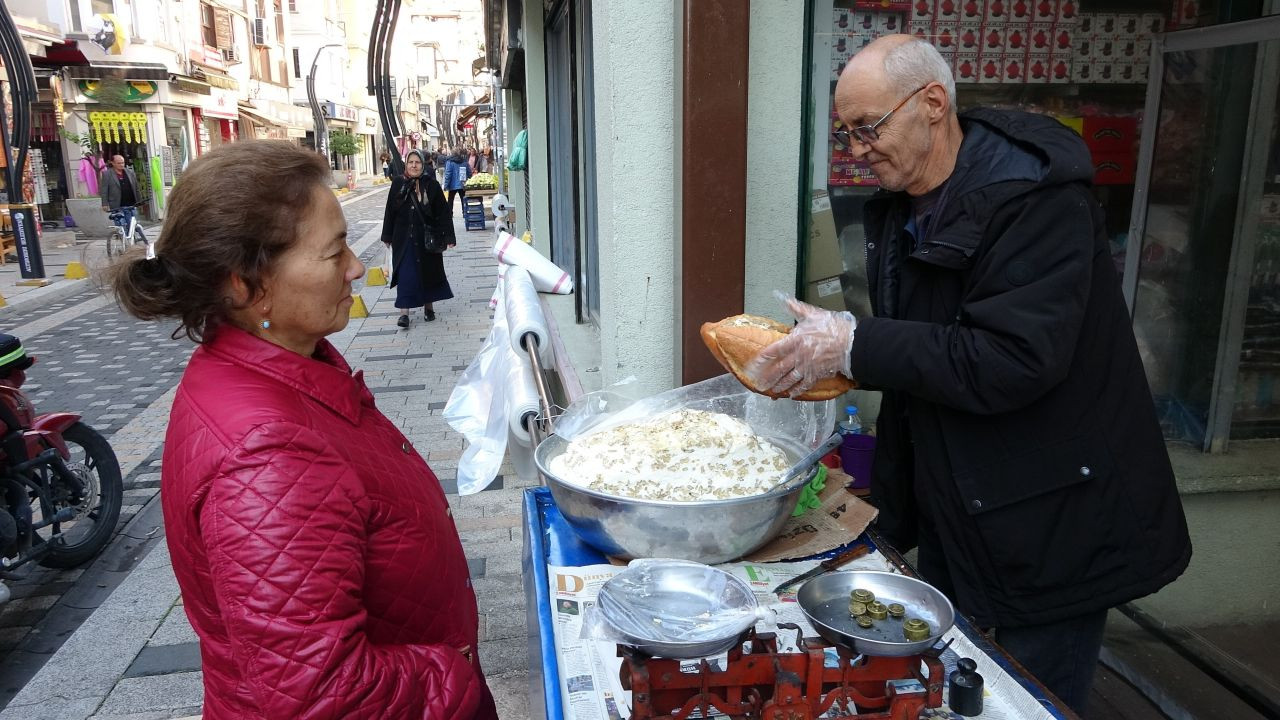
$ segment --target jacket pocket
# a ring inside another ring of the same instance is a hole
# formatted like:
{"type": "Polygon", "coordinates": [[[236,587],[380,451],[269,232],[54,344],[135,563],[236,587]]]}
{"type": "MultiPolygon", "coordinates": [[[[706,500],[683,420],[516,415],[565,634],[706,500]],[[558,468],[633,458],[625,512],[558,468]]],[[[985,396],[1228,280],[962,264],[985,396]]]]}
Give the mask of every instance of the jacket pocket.
{"type": "Polygon", "coordinates": [[[1014,596],[1034,595],[1070,587],[1082,592],[1098,581],[1126,571],[1136,530],[1130,499],[1115,474],[1113,459],[1102,434],[1096,431],[987,466],[953,475],[967,513],[968,537],[977,541],[977,552],[985,551],[996,574],[994,584],[1014,596]]]}

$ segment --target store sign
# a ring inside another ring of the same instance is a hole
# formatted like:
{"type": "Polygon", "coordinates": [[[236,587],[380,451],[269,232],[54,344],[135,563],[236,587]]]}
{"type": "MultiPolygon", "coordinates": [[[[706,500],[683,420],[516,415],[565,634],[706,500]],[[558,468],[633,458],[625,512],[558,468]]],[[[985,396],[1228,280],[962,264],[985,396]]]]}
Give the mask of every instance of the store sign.
{"type": "MultiPolygon", "coordinates": [[[[143,101],[155,95],[158,89],[157,83],[150,81],[127,81],[124,86],[125,91],[122,99],[126,102],[134,103],[143,101]]],[[[87,97],[98,100],[102,86],[100,80],[78,80],[77,85],[80,92],[87,97]]]]}
{"type": "Polygon", "coordinates": [[[357,120],[358,114],[355,108],[330,102],[320,104],[322,115],[327,118],[355,123],[357,120]]]}
{"type": "Polygon", "coordinates": [[[188,57],[189,60],[217,70],[225,71],[227,66],[221,53],[217,48],[206,46],[190,51],[188,57]]]}
{"type": "Polygon", "coordinates": [[[379,125],[379,115],[375,112],[363,108],[359,110],[359,125],[369,134],[375,133],[379,125]]]}
{"type": "Polygon", "coordinates": [[[235,91],[211,86],[211,95],[202,98],[201,109],[206,116],[232,120],[238,119],[237,93],[235,91]]]}
{"type": "Polygon", "coordinates": [[[143,143],[147,141],[146,136],[147,116],[141,112],[102,112],[95,111],[87,113],[94,139],[99,143],[107,142],[112,143],[143,143]]]}

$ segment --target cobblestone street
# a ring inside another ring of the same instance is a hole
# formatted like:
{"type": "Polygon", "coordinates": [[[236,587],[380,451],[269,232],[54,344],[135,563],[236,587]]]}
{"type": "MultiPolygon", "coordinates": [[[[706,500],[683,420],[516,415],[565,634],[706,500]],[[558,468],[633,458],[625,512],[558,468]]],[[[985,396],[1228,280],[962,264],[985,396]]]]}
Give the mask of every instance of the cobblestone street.
{"type": "MultiPolygon", "coordinates": [[[[199,714],[202,695],[198,643],[186,621],[168,563],[158,497],[162,443],[173,393],[193,348],[189,339],[172,339],[173,323],[147,323],[131,318],[87,281],[77,293],[42,304],[30,303],[0,319],[0,328],[20,337],[29,353],[38,357],[24,388],[39,412],[74,411],[111,441],[125,478],[125,500],[117,537],[88,567],[58,571],[31,565],[18,570],[23,579],[8,581],[14,597],[0,612],[0,718],[169,718],[199,714]]],[[[371,315],[331,338],[355,368],[362,368],[379,406],[414,443],[451,494],[464,442],[439,417],[452,387],[490,328],[488,301],[493,286],[492,231],[467,233],[455,219],[460,246],[445,259],[455,298],[438,305],[439,321],[427,324],[419,314],[407,332],[395,328],[394,289],[369,286],[362,293],[371,315]]],[[[520,483],[508,472],[486,492],[466,498],[449,495],[466,549],[481,609],[481,655],[503,718],[526,717],[524,614],[520,575],[520,483]]],[[[350,241],[367,265],[381,263],[383,247],[377,241],[386,190],[363,188],[342,200],[350,241]]]]}

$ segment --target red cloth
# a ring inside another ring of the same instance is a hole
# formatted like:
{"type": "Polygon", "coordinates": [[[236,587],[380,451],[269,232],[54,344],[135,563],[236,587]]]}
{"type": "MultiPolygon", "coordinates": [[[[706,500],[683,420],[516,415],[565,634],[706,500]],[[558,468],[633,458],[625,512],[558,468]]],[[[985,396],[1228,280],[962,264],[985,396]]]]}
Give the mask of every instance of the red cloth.
{"type": "Polygon", "coordinates": [[[437,477],[399,431],[377,408],[360,372],[353,373],[336,348],[322,340],[313,358],[305,358],[232,327],[223,327],[193,354],[173,404],[163,458],[162,497],[168,543],[188,618],[201,640],[205,693],[204,718],[496,718],[477,656],[478,614],[464,553],[437,477]]]}

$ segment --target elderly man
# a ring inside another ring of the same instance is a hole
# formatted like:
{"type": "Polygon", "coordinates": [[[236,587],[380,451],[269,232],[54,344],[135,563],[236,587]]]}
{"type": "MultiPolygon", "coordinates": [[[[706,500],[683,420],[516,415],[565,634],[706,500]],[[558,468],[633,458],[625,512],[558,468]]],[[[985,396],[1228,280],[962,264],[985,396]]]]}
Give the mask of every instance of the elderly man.
{"type": "Polygon", "coordinates": [[[1050,117],[980,108],[957,116],[952,71],[931,44],[901,34],[877,40],[853,58],[839,78],[834,105],[847,130],[835,133],[878,177],[882,188],[864,207],[867,270],[874,317],[856,318],[790,301],[799,322],[788,338],[766,349],[749,370],[760,386],[799,393],[822,377],[842,373],[883,392],[873,486],[882,531],[901,549],[919,545],[918,569],[1055,693],[1078,712],[1086,705],[1109,607],[1152,593],[1178,577],[1188,565],[1191,548],[1183,512],[1109,249],[1101,210],[1089,192],[1093,165],[1080,137],[1050,117]]]}
{"type": "Polygon", "coordinates": [[[137,178],[132,168],[126,166],[125,158],[121,154],[112,155],[111,164],[103,169],[99,177],[100,195],[104,212],[120,212],[116,224],[128,231],[129,221],[133,218],[140,194],[137,178]]]}

